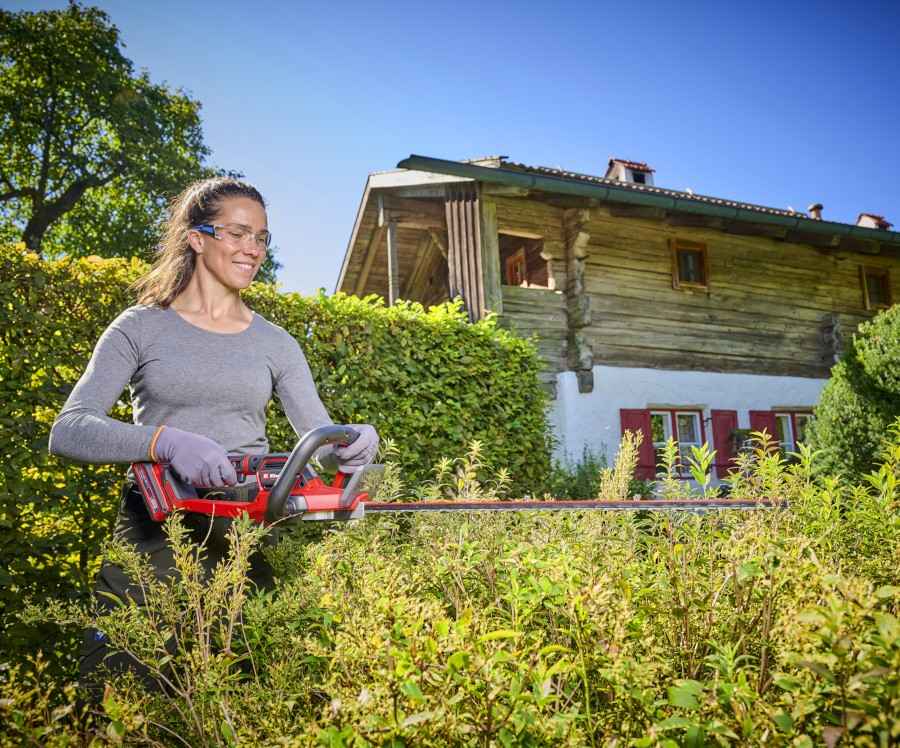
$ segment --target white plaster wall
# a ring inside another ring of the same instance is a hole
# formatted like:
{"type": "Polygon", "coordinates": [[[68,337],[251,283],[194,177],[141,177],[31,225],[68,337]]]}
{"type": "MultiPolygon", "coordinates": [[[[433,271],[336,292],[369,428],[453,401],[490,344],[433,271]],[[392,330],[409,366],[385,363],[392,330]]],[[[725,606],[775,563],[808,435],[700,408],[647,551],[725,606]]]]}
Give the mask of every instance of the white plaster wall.
{"type": "Polygon", "coordinates": [[[737,410],[739,428],[750,428],[749,410],[810,409],[815,406],[826,380],[796,377],[667,370],[645,368],[593,366],[594,388],[591,393],[579,393],[575,372],[562,372],[557,377],[557,396],[550,413],[551,424],[560,441],[554,457],[570,463],[579,461],[585,446],[596,454],[605,454],[609,465],[613,463],[621,436],[620,409],[684,408],[702,411],[707,440],[712,444],[710,409],[737,410]]]}

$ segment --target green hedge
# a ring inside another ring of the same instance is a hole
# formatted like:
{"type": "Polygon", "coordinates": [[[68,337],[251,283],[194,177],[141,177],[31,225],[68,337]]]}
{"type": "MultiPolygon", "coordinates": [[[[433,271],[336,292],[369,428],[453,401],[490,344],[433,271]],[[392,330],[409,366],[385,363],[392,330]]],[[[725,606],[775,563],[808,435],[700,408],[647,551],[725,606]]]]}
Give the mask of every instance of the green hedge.
{"type": "MultiPolygon", "coordinates": [[[[471,746],[672,748],[698,746],[897,746],[900,742],[900,587],[896,583],[900,544],[900,422],[896,425],[885,465],[851,489],[853,502],[842,503],[843,488],[830,481],[815,484],[808,449],[794,463],[760,446],[742,455],[744,471],[733,495],[744,500],[780,496],[791,503],[787,511],[731,511],[706,514],[618,512],[429,513],[406,521],[380,515],[331,533],[307,522],[270,551],[280,582],[277,593],[251,594],[246,582],[248,548],[261,540],[246,523],[233,538],[234,554],[197,596],[197,570],[177,521],[168,525],[174,545],[182,544],[181,574],[162,584],[148,583],[144,609],[118,608],[97,618],[68,611],[39,611],[38,616],[100,627],[116,649],[128,648],[153,672],[165,671],[173,686],[168,695],[151,698],[113,677],[96,721],[78,718],[73,690],[31,667],[0,674],[0,747],[100,745],[103,735],[116,745],[397,747],[471,746]]],[[[139,565],[119,556],[135,578],[139,565]]]]}
{"type": "MultiPolygon", "coordinates": [[[[132,300],[125,289],[148,267],[138,260],[88,258],[47,262],[17,246],[0,247],[0,298],[5,318],[0,346],[0,418],[3,465],[0,471],[0,661],[31,650],[57,633],[25,627],[14,616],[25,597],[64,598],[85,594],[98,564],[99,544],[112,533],[118,490],[125,473],[124,465],[81,465],[49,456],[47,446],[51,423],[85,367],[100,333],[132,300]]],[[[550,443],[545,415],[546,399],[536,378],[540,364],[533,345],[497,328],[491,319],[471,326],[457,306],[447,305],[426,311],[412,303],[386,308],[379,299],[320,295],[312,298],[278,292],[274,287],[257,283],[245,293],[246,302],[262,315],[288,329],[303,345],[326,407],[336,422],[372,422],[383,436],[395,440],[407,480],[424,480],[441,456],[462,454],[469,440],[482,439],[486,461],[511,469],[516,494],[534,490],[548,474],[550,443]]],[[[267,431],[272,451],[287,451],[297,438],[279,408],[271,404],[267,431]]],[[[131,413],[127,389],[111,415],[130,423],[131,413]]],[[[60,643],[61,651],[75,647],[60,643]]]]}
{"type": "Polygon", "coordinates": [[[844,475],[845,479],[853,480],[874,468],[889,426],[900,414],[900,305],[895,305],[859,327],[847,351],[831,372],[831,378],[823,390],[810,433],[810,442],[820,453],[820,467],[825,472],[844,475]]]}

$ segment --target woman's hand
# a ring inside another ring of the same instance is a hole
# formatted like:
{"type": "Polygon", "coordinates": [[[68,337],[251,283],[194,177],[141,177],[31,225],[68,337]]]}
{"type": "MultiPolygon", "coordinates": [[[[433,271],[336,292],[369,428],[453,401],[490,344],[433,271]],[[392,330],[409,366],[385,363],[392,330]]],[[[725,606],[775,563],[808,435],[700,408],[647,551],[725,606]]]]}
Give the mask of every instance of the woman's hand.
{"type": "Polygon", "coordinates": [[[193,486],[221,487],[234,484],[238,481],[235,469],[223,447],[218,442],[201,435],[167,426],[159,433],[154,450],[158,462],[168,462],[183,480],[193,486]]]}
{"type": "Polygon", "coordinates": [[[341,472],[350,474],[354,473],[364,466],[372,462],[376,456],[379,444],[379,437],[374,427],[368,424],[348,424],[360,434],[353,443],[347,446],[334,445],[332,454],[338,463],[338,468],[341,472]]]}

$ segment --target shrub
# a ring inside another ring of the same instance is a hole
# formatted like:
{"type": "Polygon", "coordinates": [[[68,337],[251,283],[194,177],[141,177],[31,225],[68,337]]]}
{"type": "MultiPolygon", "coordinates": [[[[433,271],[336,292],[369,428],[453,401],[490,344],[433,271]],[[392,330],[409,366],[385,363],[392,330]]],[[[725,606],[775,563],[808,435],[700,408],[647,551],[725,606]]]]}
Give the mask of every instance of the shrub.
{"type": "Polygon", "coordinates": [[[606,467],[606,461],[604,456],[595,454],[585,446],[582,453],[581,459],[573,464],[568,461],[554,461],[552,468],[540,494],[561,499],[593,499],[599,495],[601,470],[606,467]]]}
{"type": "MultiPolygon", "coordinates": [[[[243,540],[205,593],[186,596],[178,578],[161,583],[148,609],[122,607],[95,620],[116,646],[141,647],[146,660],[181,674],[177,682],[190,684],[191,702],[172,704],[172,697],[147,695],[126,680],[112,680],[96,727],[131,742],[203,745],[632,745],[892,745],[900,739],[900,588],[895,585],[900,544],[900,421],[878,472],[852,488],[814,481],[809,448],[793,463],[762,445],[744,456],[731,493],[736,498],[764,498],[774,490],[792,502],[790,510],[667,515],[606,513],[420,515],[413,518],[377,517],[333,529],[303,528],[270,551],[280,581],[276,591],[248,597],[238,615],[224,603],[248,545],[260,540],[248,524],[233,527],[243,540]],[[170,630],[195,631],[195,620],[221,627],[221,635],[185,636],[185,646],[171,657],[161,643],[170,630]]],[[[49,710],[40,699],[20,717],[33,728],[49,710]]],[[[185,579],[193,579],[195,546],[178,551],[185,579]]],[[[177,547],[184,542],[175,517],[168,526],[177,547]]],[[[120,557],[139,574],[140,558],[120,557]]]]}
{"type": "Polygon", "coordinates": [[[849,480],[872,470],[888,426],[900,413],[900,305],[895,305],[860,326],[845,354],[832,370],[831,378],[823,390],[810,431],[809,442],[821,453],[821,467],[825,473],[843,473],[849,480]]]}

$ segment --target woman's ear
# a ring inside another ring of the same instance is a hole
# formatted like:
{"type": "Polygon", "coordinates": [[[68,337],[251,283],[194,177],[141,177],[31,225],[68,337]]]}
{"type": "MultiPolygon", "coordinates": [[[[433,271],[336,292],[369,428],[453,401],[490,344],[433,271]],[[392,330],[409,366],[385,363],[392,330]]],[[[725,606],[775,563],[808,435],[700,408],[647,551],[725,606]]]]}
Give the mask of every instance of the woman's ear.
{"type": "Polygon", "coordinates": [[[188,231],[188,238],[189,246],[198,254],[203,254],[203,238],[199,231],[192,229],[188,231]]]}

